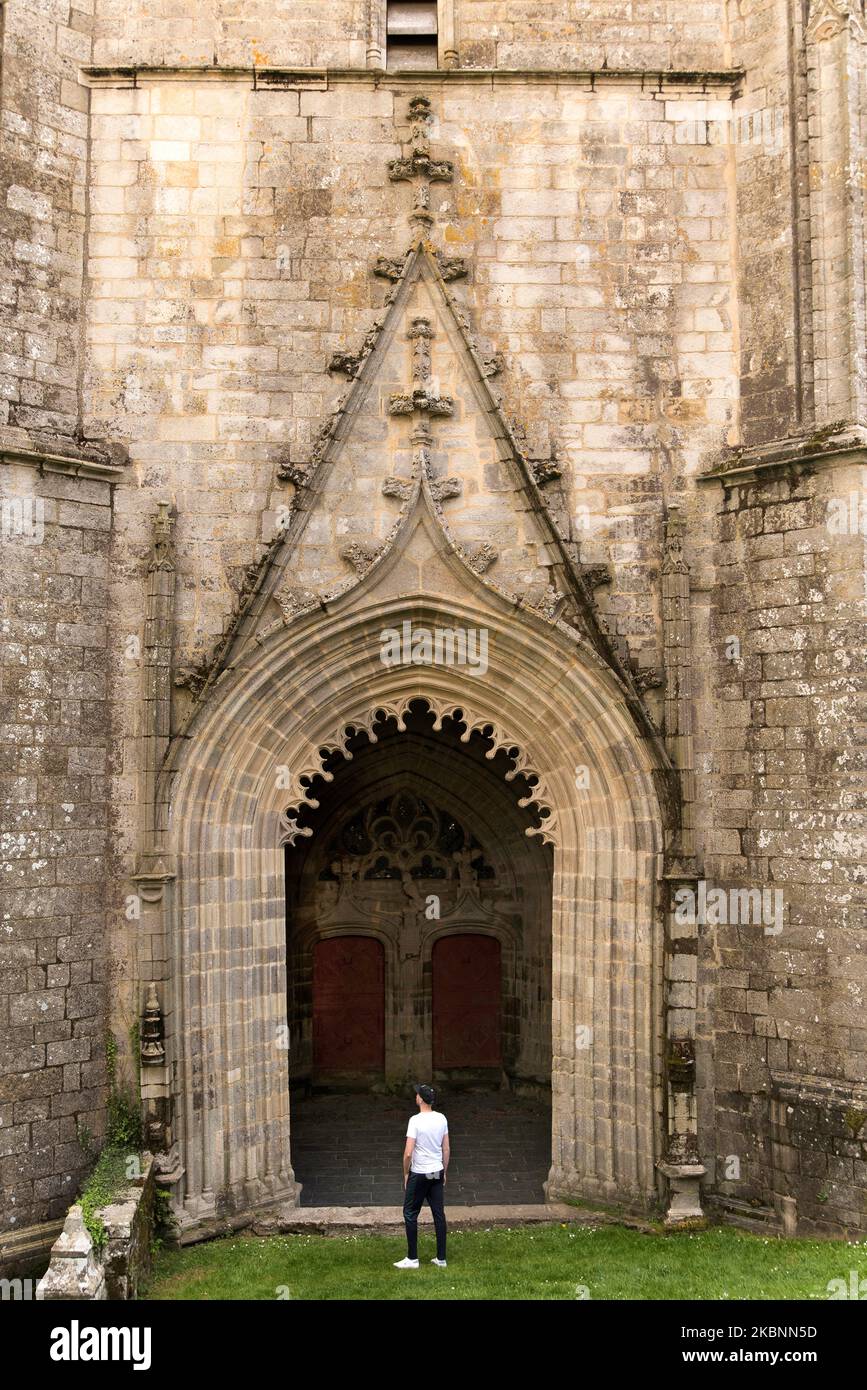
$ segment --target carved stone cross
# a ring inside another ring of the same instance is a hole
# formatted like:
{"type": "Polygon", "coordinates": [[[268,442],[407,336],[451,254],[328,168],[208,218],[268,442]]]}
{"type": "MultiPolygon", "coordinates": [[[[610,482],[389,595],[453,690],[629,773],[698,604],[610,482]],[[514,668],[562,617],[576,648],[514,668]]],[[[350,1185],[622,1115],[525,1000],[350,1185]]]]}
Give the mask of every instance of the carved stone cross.
{"type": "Polygon", "coordinates": [[[454,175],[454,164],[449,161],[436,161],[431,158],[430,150],[429,131],[431,119],[431,104],[429,98],[417,96],[410,101],[409,111],[410,115],[412,155],[390,161],[388,168],[390,179],[395,182],[402,181],[415,183],[414,207],[409,219],[411,224],[424,228],[432,226],[434,219],[430,209],[430,184],[435,182],[452,183],[454,175]]]}
{"type": "MultiPolygon", "coordinates": [[[[432,376],[431,345],[435,332],[427,317],[415,317],[406,336],[413,342],[413,380],[410,392],[391,394],[388,410],[392,416],[415,416],[417,422],[412,434],[414,476],[430,470],[432,438],[430,417],[448,417],[453,414],[454,404],[452,398],[437,395],[432,376]]],[[[460,482],[456,479],[447,479],[433,485],[440,490],[441,497],[460,495],[460,482]]],[[[388,495],[398,495],[394,485],[397,480],[387,479],[383,486],[388,495]]]]}

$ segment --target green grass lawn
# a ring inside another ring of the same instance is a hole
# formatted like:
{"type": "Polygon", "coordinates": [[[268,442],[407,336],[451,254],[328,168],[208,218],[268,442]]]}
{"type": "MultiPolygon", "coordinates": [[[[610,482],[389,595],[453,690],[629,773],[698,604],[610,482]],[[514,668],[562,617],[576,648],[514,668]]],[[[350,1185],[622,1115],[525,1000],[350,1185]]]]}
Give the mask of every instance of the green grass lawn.
{"type": "Polygon", "coordinates": [[[455,1217],[449,1235],[449,1267],[443,1271],[430,1264],[434,1242],[426,1233],[420,1237],[420,1269],[399,1272],[391,1264],[406,1253],[400,1236],[354,1235],[340,1238],[303,1235],[264,1238],[232,1237],[158,1255],[153,1279],[145,1297],[157,1300],[406,1300],[558,1300],[579,1298],[652,1300],[827,1299],[830,1279],[867,1278],[867,1243],[784,1241],[722,1228],[691,1234],[647,1234],[617,1226],[546,1226],[464,1231],[455,1217]]]}

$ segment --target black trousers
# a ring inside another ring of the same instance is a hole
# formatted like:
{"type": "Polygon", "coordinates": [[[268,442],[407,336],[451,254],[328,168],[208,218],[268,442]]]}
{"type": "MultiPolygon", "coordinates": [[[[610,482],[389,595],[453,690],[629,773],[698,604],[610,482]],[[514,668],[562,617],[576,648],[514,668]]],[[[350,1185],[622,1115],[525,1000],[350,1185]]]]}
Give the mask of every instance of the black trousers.
{"type": "Polygon", "coordinates": [[[435,1227],[438,1259],[446,1260],[446,1237],[447,1227],[444,1209],[444,1182],[442,1173],[436,1175],[418,1174],[410,1171],[406,1187],[403,1212],[407,1237],[408,1259],[418,1259],[418,1215],[425,1201],[429,1202],[435,1227]]]}

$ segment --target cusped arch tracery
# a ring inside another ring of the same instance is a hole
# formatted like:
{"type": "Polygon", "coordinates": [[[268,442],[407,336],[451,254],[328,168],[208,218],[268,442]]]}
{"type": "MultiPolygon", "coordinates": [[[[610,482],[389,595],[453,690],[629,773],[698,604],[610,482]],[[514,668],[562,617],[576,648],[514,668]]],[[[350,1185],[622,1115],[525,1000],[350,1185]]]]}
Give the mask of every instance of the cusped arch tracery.
{"type": "Polygon", "coordinates": [[[511,762],[503,776],[507,783],[521,777],[530,790],[517,800],[517,806],[532,812],[540,824],[526,827],[526,836],[540,836],[544,844],[560,845],[558,818],[545,777],[535,765],[531,753],[491,718],[473,711],[465,704],[412,693],[399,701],[379,702],[353,717],[342,719],[334,736],[321,742],[309,763],[290,776],[288,806],[280,817],[281,843],[292,846],[301,838],[312,836],[312,828],[298,823],[304,809],[316,810],[320,804],[313,791],[316,779],[331,783],[335,777],[328,765],[336,756],[352,761],[351,739],[364,734],[371,744],[380,741],[375,727],[392,720],[401,734],[407,730],[406,718],[412,705],[421,705],[434,715],[433,732],[441,732],[446,718],[463,727],[459,741],[467,745],[475,733],[492,744],[485,754],[486,759],[493,760],[502,752],[511,762]]]}

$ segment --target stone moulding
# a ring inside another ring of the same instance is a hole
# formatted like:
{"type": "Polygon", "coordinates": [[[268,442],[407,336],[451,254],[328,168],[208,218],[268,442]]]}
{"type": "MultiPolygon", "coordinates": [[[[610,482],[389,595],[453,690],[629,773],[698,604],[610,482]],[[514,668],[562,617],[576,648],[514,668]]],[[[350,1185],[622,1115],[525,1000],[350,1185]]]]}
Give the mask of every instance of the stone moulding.
{"type": "Polygon", "coordinates": [[[56,473],[77,477],[112,481],[121,479],[125,473],[125,463],[114,461],[108,458],[88,457],[82,453],[61,454],[30,448],[0,445],[0,464],[21,464],[38,469],[41,474],[56,473]]]}
{"type": "Polygon", "coordinates": [[[867,427],[837,422],[812,431],[763,444],[734,450],[721,462],[696,477],[698,484],[719,483],[726,487],[755,483],[764,477],[787,472],[795,477],[805,476],[816,470],[867,462],[867,427]]]}
{"type": "Polygon", "coordinates": [[[353,85],[404,90],[409,86],[453,83],[509,86],[523,83],[572,85],[591,90],[619,84],[638,85],[641,90],[657,93],[692,91],[703,93],[715,89],[739,91],[745,79],[745,68],[737,67],[721,69],[581,68],[468,68],[387,72],[362,68],[311,68],[302,70],[269,65],[245,66],[204,64],[196,66],[169,64],[163,66],[141,65],[83,65],[79,70],[85,86],[134,88],[149,82],[162,82],[167,80],[235,82],[249,84],[252,90],[274,86],[291,90],[326,90],[335,85],[353,85]]]}
{"type": "Polygon", "coordinates": [[[529,794],[519,799],[517,804],[523,809],[532,808],[543,824],[526,828],[527,836],[540,836],[543,843],[558,844],[557,817],[543,776],[533,765],[530,754],[492,719],[453,702],[414,693],[395,703],[380,703],[372,708],[359,710],[355,716],[341,721],[341,726],[330,738],[320,742],[316,761],[295,774],[288,792],[289,807],[281,818],[283,844],[291,845],[313,833],[309,828],[298,826],[298,820],[303,806],[315,809],[319,804],[310,792],[315,780],[333,781],[333,774],[326,770],[325,764],[331,756],[338,754],[349,761],[353,758],[347,744],[352,736],[365,732],[370,743],[379,742],[374,725],[393,718],[400,732],[406,732],[406,716],[411,706],[421,699],[435,716],[433,731],[440,732],[445,717],[451,717],[465,726],[459,740],[466,745],[476,732],[492,740],[492,746],[485,755],[490,761],[504,750],[513,764],[504,775],[507,782],[522,776],[531,788],[529,794]]]}

